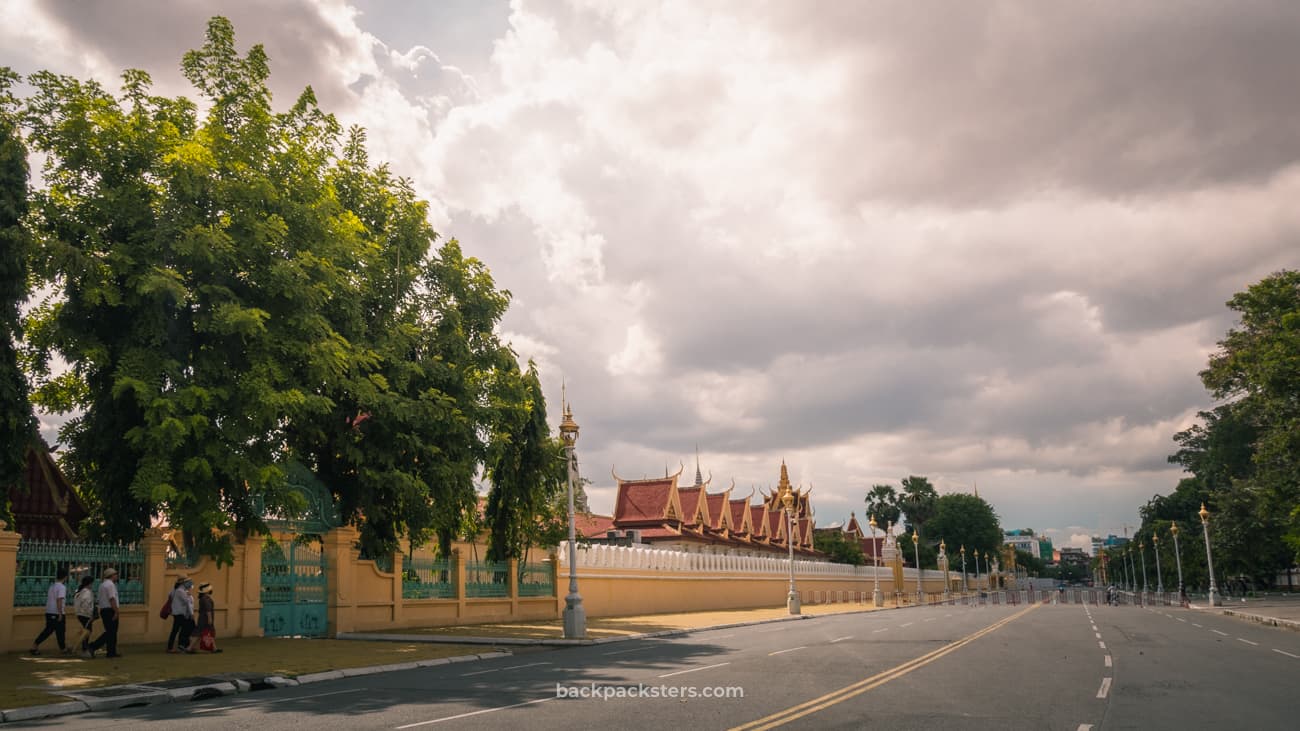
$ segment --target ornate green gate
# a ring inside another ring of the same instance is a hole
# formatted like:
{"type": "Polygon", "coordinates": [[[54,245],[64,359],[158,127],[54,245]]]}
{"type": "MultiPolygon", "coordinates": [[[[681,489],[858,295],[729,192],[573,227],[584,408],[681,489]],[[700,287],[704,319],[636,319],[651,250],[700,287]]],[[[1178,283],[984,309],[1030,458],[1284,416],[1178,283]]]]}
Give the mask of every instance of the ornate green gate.
{"type": "Polygon", "coordinates": [[[289,488],[301,498],[298,509],[272,515],[262,511],[269,528],[284,538],[280,541],[268,540],[263,546],[261,576],[261,607],[260,622],[264,636],[287,636],[318,637],[327,635],[327,567],[325,557],[319,546],[319,537],[340,524],[339,517],[330,494],[323,484],[302,464],[292,462],[285,465],[289,488]]]}
{"type": "Polygon", "coordinates": [[[292,636],[315,637],[324,636],[327,630],[326,579],[326,566],[321,552],[310,546],[291,540],[285,546],[269,541],[264,546],[262,556],[260,621],[264,636],[292,636]]]}

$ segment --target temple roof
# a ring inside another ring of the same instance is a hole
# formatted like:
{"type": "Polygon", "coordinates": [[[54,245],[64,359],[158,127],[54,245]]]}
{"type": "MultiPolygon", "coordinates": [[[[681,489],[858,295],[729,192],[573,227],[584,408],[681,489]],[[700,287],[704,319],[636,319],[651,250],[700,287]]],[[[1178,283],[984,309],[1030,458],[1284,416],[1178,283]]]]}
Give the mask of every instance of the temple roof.
{"type": "Polygon", "coordinates": [[[676,476],[635,481],[620,481],[615,510],[614,519],[616,523],[630,523],[652,521],[663,521],[670,518],[681,519],[681,508],[676,489],[676,476]]]}
{"type": "Polygon", "coordinates": [[[87,516],[87,511],[79,496],[67,481],[48,450],[43,445],[27,450],[23,486],[10,486],[8,492],[14,523],[12,530],[27,538],[67,541],[76,539],[79,524],[87,516]]]}

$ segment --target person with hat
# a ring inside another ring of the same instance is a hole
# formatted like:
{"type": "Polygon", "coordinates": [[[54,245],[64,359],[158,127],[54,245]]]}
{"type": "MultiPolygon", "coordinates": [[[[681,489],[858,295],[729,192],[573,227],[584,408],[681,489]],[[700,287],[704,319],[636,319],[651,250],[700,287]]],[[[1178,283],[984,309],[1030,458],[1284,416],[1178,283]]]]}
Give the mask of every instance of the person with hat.
{"type": "Polygon", "coordinates": [[[104,569],[98,592],[98,605],[104,629],[100,636],[83,653],[83,657],[92,658],[100,647],[106,647],[108,658],[117,658],[122,656],[117,652],[117,636],[119,624],[119,599],[116,584],[118,573],[114,567],[104,569]]]}
{"type": "Polygon", "coordinates": [[[210,583],[205,582],[199,585],[198,640],[198,648],[209,652],[218,653],[222,650],[215,648],[215,605],[212,595],[212,587],[210,583]]]}
{"type": "Polygon", "coordinates": [[[167,644],[167,653],[174,654],[180,652],[190,652],[191,638],[194,626],[194,601],[190,591],[194,583],[183,574],[177,578],[170,596],[171,610],[173,621],[167,644]]]}

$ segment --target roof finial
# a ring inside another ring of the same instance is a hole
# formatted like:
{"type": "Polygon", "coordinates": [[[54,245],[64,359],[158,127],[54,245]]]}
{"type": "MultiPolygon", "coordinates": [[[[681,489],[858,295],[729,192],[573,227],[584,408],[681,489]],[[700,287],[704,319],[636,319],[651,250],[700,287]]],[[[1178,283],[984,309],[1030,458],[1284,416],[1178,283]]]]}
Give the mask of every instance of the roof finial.
{"type": "Polygon", "coordinates": [[[974,486],[974,497],[979,498],[978,488],[977,484],[977,480],[973,482],[974,486]]]}
{"type": "Polygon", "coordinates": [[[696,445],[696,458],[697,466],[694,486],[699,487],[703,485],[703,479],[700,467],[699,452],[698,442],[696,445]]]}

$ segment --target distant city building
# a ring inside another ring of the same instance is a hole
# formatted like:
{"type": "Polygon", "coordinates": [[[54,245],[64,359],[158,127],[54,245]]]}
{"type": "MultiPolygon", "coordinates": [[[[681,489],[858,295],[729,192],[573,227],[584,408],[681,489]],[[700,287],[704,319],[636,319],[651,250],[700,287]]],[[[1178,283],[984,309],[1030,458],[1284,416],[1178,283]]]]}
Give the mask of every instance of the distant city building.
{"type": "Polygon", "coordinates": [[[1094,557],[1100,555],[1104,546],[1104,539],[1098,536],[1091,536],[1091,552],[1094,557]]]}
{"type": "Polygon", "coordinates": [[[1062,547],[1057,552],[1058,563],[1071,566],[1080,566],[1086,569],[1090,563],[1090,557],[1082,548],[1074,547],[1062,547]]]}
{"type": "Polygon", "coordinates": [[[1025,529],[1008,532],[1004,534],[1003,544],[1013,547],[1016,551],[1023,551],[1033,556],[1040,556],[1040,548],[1038,538],[1034,535],[1032,530],[1025,529]]]}
{"type": "Polygon", "coordinates": [[[1103,548],[1114,548],[1126,546],[1129,541],[1128,537],[1117,536],[1111,533],[1102,543],[1103,548]]]}
{"type": "Polygon", "coordinates": [[[1053,554],[1053,543],[1051,539],[1046,537],[1039,537],[1038,542],[1038,555],[1040,559],[1046,561],[1050,560],[1053,554]]]}

